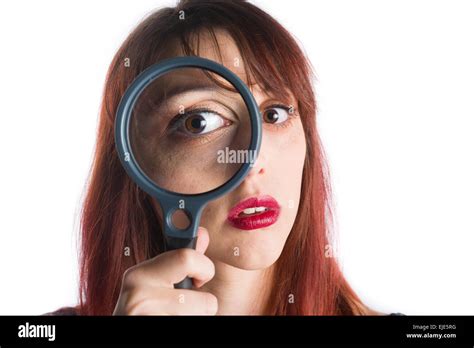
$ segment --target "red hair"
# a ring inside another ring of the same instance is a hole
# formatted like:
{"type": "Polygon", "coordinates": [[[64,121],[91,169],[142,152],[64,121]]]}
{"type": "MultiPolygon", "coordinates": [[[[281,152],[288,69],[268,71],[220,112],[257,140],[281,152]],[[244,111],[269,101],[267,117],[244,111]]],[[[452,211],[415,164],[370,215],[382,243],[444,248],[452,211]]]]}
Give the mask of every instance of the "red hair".
{"type": "Polygon", "coordinates": [[[122,276],[126,269],[162,252],[161,224],[152,207],[150,197],[132,182],[121,166],[114,144],[114,121],[117,107],[124,92],[137,75],[149,66],[170,55],[170,45],[179,43],[185,55],[198,55],[199,43],[195,48],[189,43],[203,31],[210,33],[218,49],[214,30],[223,29],[234,39],[241,52],[248,78],[253,77],[265,91],[285,98],[290,90],[298,101],[298,108],[304,130],[307,147],[299,208],[294,225],[276,265],[275,281],[265,314],[284,315],[342,315],[363,314],[366,309],[345,280],[334,257],[325,257],[325,251],[331,239],[332,211],[330,201],[330,189],[323,151],[316,127],[316,104],[312,82],[313,74],[310,64],[294,39],[277,21],[257,7],[244,1],[181,1],[176,7],[160,9],[149,16],[129,35],[116,54],[108,71],[102,103],[93,165],[82,210],[81,225],[80,296],[79,315],[112,315],[120,291],[122,276]],[[130,256],[124,255],[125,247],[130,247],[130,256]],[[130,65],[123,64],[128,57],[130,65]]]}

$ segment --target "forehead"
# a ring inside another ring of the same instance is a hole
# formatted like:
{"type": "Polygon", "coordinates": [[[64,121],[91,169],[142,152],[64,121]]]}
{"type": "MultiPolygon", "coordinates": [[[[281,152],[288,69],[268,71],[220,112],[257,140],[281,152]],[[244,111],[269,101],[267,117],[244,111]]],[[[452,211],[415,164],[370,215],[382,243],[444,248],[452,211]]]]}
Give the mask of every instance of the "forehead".
{"type": "MultiPolygon", "coordinates": [[[[201,29],[191,35],[188,42],[195,54],[201,57],[218,62],[223,65],[234,73],[243,81],[248,85],[251,91],[257,99],[264,99],[270,97],[276,97],[271,92],[264,90],[258,80],[253,75],[247,76],[247,73],[250,73],[250,69],[246,69],[245,62],[239,49],[232,35],[226,30],[218,28],[213,28],[212,33],[205,29],[201,29]]],[[[179,45],[175,45],[172,50],[174,55],[185,55],[183,48],[179,45]]],[[[287,90],[290,100],[287,102],[294,102],[294,97],[291,92],[287,90]]]]}
{"type": "MultiPolygon", "coordinates": [[[[254,84],[254,80],[251,75],[249,80],[245,70],[245,64],[240,51],[233,37],[225,30],[215,28],[217,29],[213,29],[214,36],[207,30],[201,29],[190,37],[189,44],[198,56],[215,61],[223,65],[234,73],[245,82],[250,82],[250,85],[254,84]]],[[[185,55],[182,47],[175,47],[174,48],[176,55],[185,55]]]]}

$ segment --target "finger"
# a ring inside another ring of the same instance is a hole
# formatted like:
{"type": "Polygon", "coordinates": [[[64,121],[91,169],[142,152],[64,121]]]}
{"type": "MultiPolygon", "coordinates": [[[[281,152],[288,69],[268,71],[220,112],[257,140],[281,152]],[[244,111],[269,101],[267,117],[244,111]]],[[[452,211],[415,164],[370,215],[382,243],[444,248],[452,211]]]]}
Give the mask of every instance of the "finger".
{"type": "Polygon", "coordinates": [[[215,270],[213,262],[206,256],[193,249],[183,248],[165,252],[130,269],[124,274],[124,283],[134,286],[142,282],[145,282],[153,286],[173,288],[173,285],[181,281],[186,277],[195,278],[201,285],[213,278],[215,270]]]}
{"type": "Polygon", "coordinates": [[[208,292],[201,292],[193,290],[160,288],[158,291],[147,290],[147,293],[141,293],[139,298],[135,300],[136,305],[132,304],[130,314],[135,315],[213,315],[217,314],[218,304],[216,296],[208,292]]]}
{"type": "Polygon", "coordinates": [[[196,250],[202,254],[204,254],[209,244],[210,238],[209,239],[209,234],[206,228],[201,226],[200,226],[198,230],[197,237],[196,250]]]}
{"type": "MultiPolygon", "coordinates": [[[[198,237],[196,246],[196,250],[201,253],[204,254],[206,250],[208,247],[210,239],[209,236],[208,230],[204,227],[199,227],[198,233],[198,237]]],[[[197,279],[193,279],[193,283],[194,287],[199,288],[207,282],[208,281],[204,281],[197,279]]]]}

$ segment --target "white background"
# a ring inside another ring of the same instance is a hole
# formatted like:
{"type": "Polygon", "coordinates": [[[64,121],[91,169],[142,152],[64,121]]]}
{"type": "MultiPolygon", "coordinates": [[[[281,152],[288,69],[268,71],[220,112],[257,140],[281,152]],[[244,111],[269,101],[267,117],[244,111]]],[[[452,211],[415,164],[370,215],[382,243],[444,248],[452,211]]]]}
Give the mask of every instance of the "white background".
{"type": "MultiPolygon", "coordinates": [[[[470,1],[343,1],[261,0],[255,2],[283,23],[297,38],[309,56],[317,73],[318,120],[322,138],[328,154],[336,199],[340,255],[347,278],[363,300],[377,310],[410,314],[474,314],[473,244],[474,240],[474,136],[474,3],[470,1]]],[[[41,314],[65,305],[75,305],[77,296],[77,258],[78,216],[82,195],[92,158],[99,107],[106,71],[115,52],[128,33],[149,11],[175,1],[49,1],[1,1],[0,6],[0,156],[0,314],[41,314]]]]}

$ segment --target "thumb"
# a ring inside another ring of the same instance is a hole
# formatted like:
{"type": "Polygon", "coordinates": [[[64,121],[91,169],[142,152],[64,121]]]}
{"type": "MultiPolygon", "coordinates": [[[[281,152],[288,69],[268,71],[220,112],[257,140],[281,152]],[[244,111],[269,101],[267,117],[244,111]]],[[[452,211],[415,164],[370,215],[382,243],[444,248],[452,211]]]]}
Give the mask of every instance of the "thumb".
{"type": "Polygon", "coordinates": [[[196,247],[196,251],[197,251],[202,254],[204,254],[209,244],[210,238],[209,239],[209,234],[206,228],[200,226],[198,229],[196,247]]]}
{"type": "MultiPolygon", "coordinates": [[[[206,228],[200,226],[198,229],[196,247],[196,251],[202,254],[204,254],[209,244],[210,238],[209,239],[209,234],[206,228]]],[[[205,282],[195,279],[193,279],[193,283],[196,288],[200,288],[205,282]]]]}

